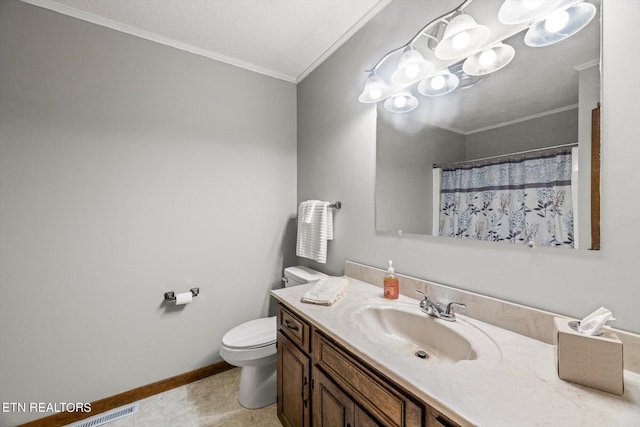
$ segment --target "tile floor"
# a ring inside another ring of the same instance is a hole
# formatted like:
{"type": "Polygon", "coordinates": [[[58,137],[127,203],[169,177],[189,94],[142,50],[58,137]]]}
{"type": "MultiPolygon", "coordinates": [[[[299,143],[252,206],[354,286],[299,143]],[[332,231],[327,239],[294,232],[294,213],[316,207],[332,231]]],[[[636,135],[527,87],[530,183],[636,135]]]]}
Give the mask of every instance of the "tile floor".
{"type": "Polygon", "coordinates": [[[234,427],[281,427],[276,412],[276,404],[255,410],[249,410],[241,406],[237,400],[240,369],[236,368],[224,372],[150,397],[139,401],[139,413],[105,424],[105,427],[211,427],[215,426],[234,427]]]}

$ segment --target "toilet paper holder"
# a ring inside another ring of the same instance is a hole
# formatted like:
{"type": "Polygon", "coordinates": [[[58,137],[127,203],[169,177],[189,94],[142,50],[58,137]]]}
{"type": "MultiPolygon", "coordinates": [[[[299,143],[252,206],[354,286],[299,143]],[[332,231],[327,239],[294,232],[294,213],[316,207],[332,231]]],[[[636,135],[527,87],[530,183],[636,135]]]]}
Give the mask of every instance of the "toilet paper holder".
{"type": "MultiPolygon", "coordinates": [[[[176,296],[174,291],[164,292],[164,299],[167,301],[174,301],[176,300],[176,296]]],[[[199,292],[199,288],[195,287],[196,288],[191,288],[190,291],[194,297],[198,296],[199,292]]]]}

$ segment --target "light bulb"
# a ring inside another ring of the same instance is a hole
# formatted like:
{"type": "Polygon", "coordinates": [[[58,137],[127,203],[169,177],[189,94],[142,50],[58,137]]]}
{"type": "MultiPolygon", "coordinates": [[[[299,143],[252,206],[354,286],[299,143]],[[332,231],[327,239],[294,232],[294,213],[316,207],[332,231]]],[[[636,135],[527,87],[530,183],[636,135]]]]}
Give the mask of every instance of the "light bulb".
{"type": "Polygon", "coordinates": [[[553,33],[558,32],[564,28],[567,24],[569,20],[569,13],[565,10],[560,10],[553,13],[546,18],[544,26],[546,31],[553,33]]]}
{"type": "Polygon", "coordinates": [[[376,89],[373,89],[369,92],[370,96],[371,99],[376,100],[382,97],[382,90],[379,88],[376,89]]]}
{"type": "Polygon", "coordinates": [[[537,8],[542,4],[543,0],[523,0],[522,5],[527,9],[532,10],[530,9],[535,9],[537,8]]]}
{"type": "Polygon", "coordinates": [[[461,50],[467,47],[470,42],[470,36],[468,32],[467,31],[463,31],[453,36],[452,41],[452,45],[453,49],[457,50],[461,50]]]}
{"type": "Polygon", "coordinates": [[[406,77],[410,79],[414,78],[419,74],[420,70],[420,66],[417,64],[410,64],[405,68],[404,72],[406,77]]]}
{"type": "Polygon", "coordinates": [[[437,75],[431,79],[430,86],[431,84],[432,89],[436,90],[436,91],[441,89],[443,88],[445,84],[445,80],[444,76],[440,75],[437,75]]]}
{"type": "Polygon", "coordinates": [[[405,96],[399,95],[401,96],[396,96],[393,101],[394,102],[394,106],[398,108],[402,108],[406,106],[407,102],[407,98],[405,96]]]}
{"type": "Polygon", "coordinates": [[[494,63],[497,57],[497,56],[494,49],[488,49],[490,50],[486,50],[481,53],[478,59],[479,64],[484,67],[488,67],[494,63]]]}

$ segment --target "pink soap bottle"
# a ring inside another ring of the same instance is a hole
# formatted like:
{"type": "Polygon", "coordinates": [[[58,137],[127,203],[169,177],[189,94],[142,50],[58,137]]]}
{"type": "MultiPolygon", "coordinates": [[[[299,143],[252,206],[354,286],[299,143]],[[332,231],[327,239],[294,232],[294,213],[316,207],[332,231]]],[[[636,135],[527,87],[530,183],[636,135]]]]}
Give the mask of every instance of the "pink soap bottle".
{"type": "Polygon", "coordinates": [[[387,299],[397,299],[399,295],[399,280],[395,275],[395,271],[392,265],[392,260],[389,260],[389,266],[386,274],[383,280],[384,286],[384,297],[387,299]]]}

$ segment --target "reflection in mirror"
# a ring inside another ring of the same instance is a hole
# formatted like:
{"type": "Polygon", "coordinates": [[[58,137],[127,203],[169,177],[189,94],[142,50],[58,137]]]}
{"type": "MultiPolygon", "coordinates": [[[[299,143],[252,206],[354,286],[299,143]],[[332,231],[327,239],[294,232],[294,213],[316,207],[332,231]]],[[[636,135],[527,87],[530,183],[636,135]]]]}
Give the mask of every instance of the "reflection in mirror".
{"type": "MultiPolygon", "coordinates": [[[[510,154],[567,144],[578,144],[578,173],[575,210],[575,248],[591,248],[591,163],[592,111],[600,102],[600,1],[592,0],[598,11],[594,20],[575,36],[554,45],[537,48],[525,46],[523,31],[504,40],[517,51],[512,62],[475,85],[438,97],[419,97],[419,107],[406,114],[391,113],[378,103],[377,114],[376,211],[376,230],[383,232],[438,235],[440,206],[433,205],[434,195],[438,195],[439,189],[434,190],[433,166],[464,161],[473,164],[495,157],[509,158],[510,154]]],[[[496,16],[502,0],[477,0],[466,9],[475,16],[477,7],[485,25],[491,15],[496,16]]],[[[456,71],[456,63],[450,69],[456,71]]]]}

